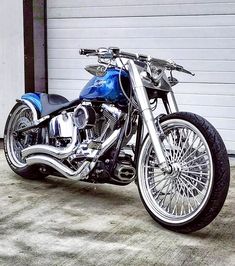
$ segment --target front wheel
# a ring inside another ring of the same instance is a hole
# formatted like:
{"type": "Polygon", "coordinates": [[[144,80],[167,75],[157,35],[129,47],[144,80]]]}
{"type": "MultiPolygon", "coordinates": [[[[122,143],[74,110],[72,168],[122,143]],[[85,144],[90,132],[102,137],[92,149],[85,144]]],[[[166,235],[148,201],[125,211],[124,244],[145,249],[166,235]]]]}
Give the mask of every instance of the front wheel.
{"type": "Polygon", "coordinates": [[[221,137],[215,128],[205,119],[195,114],[183,112],[180,112],[165,116],[161,120],[161,125],[165,135],[162,143],[166,158],[171,168],[171,173],[164,173],[159,169],[157,159],[149,136],[146,136],[140,153],[138,165],[138,185],[140,196],[145,207],[154,220],[155,220],[163,226],[171,230],[183,233],[189,233],[201,229],[210,223],[217,215],[221,209],[226,198],[229,186],[230,174],[229,162],[226,149],[221,137]]]}

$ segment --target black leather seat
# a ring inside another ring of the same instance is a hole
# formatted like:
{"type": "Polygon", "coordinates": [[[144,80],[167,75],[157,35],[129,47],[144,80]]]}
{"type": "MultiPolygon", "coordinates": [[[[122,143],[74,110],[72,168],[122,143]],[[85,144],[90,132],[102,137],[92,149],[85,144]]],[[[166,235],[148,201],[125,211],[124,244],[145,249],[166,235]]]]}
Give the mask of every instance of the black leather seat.
{"type": "Polygon", "coordinates": [[[42,117],[47,115],[52,114],[61,110],[62,109],[71,107],[79,104],[81,100],[77,99],[72,101],[68,101],[66,98],[60,95],[54,94],[50,94],[42,93],[40,96],[42,107],[41,115],[42,117]]]}

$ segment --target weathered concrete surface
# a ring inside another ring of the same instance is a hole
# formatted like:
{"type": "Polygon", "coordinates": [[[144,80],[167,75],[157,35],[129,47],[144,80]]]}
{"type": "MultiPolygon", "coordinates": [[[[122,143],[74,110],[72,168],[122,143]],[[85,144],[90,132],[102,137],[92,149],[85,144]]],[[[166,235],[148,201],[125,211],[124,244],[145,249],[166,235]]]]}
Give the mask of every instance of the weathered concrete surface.
{"type": "Polygon", "coordinates": [[[196,233],[189,235],[181,235],[165,230],[151,219],[140,202],[135,183],[124,188],[108,185],[92,185],[84,183],[77,183],[65,180],[29,181],[20,179],[10,170],[5,161],[2,151],[0,153],[0,265],[126,265],[235,265],[235,257],[234,253],[235,243],[234,209],[235,197],[235,168],[233,174],[230,191],[224,207],[217,219],[208,227],[196,233]]]}

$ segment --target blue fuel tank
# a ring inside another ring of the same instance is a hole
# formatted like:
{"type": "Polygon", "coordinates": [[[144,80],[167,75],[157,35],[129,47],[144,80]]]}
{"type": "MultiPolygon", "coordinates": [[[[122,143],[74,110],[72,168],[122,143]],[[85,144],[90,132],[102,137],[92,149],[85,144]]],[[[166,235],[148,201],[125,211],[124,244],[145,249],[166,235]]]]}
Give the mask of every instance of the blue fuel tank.
{"type": "MultiPolygon", "coordinates": [[[[82,100],[89,101],[93,101],[110,102],[123,105],[127,103],[127,100],[124,95],[120,86],[119,79],[119,75],[120,69],[116,68],[112,67],[114,68],[108,68],[105,75],[101,77],[94,76],[85,86],[82,90],[80,94],[80,99],[82,100]]],[[[122,84],[125,89],[129,90],[129,88],[125,88],[125,86],[128,86],[129,82],[129,75],[126,71],[122,70],[121,75],[122,84]]]]}

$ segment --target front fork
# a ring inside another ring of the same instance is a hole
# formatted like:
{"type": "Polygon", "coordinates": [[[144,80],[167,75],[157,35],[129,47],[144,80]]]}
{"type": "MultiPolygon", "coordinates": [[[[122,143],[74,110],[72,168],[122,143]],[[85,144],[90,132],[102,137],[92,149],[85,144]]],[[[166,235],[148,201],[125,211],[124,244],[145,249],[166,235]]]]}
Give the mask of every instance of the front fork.
{"type": "Polygon", "coordinates": [[[169,91],[171,92],[167,92],[169,93],[164,95],[166,96],[163,97],[163,103],[166,110],[167,114],[176,113],[174,112],[179,112],[179,111],[175,98],[173,91],[169,91]]]}
{"type": "MultiPolygon", "coordinates": [[[[168,163],[166,159],[161,140],[160,138],[161,134],[160,130],[156,126],[154,117],[153,116],[149,100],[145,87],[144,87],[140,76],[137,68],[133,60],[129,60],[128,63],[129,69],[128,67],[131,82],[133,89],[135,95],[139,106],[141,111],[141,115],[146,126],[150,137],[152,142],[152,144],[158,159],[160,169],[165,172],[171,172],[171,168],[168,163]]],[[[178,108],[175,100],[173,92],[170,92],[168,98],[164,104],[166,108],[167,112],[171,113],[172,112],[177,112],[178,108]]]]}

